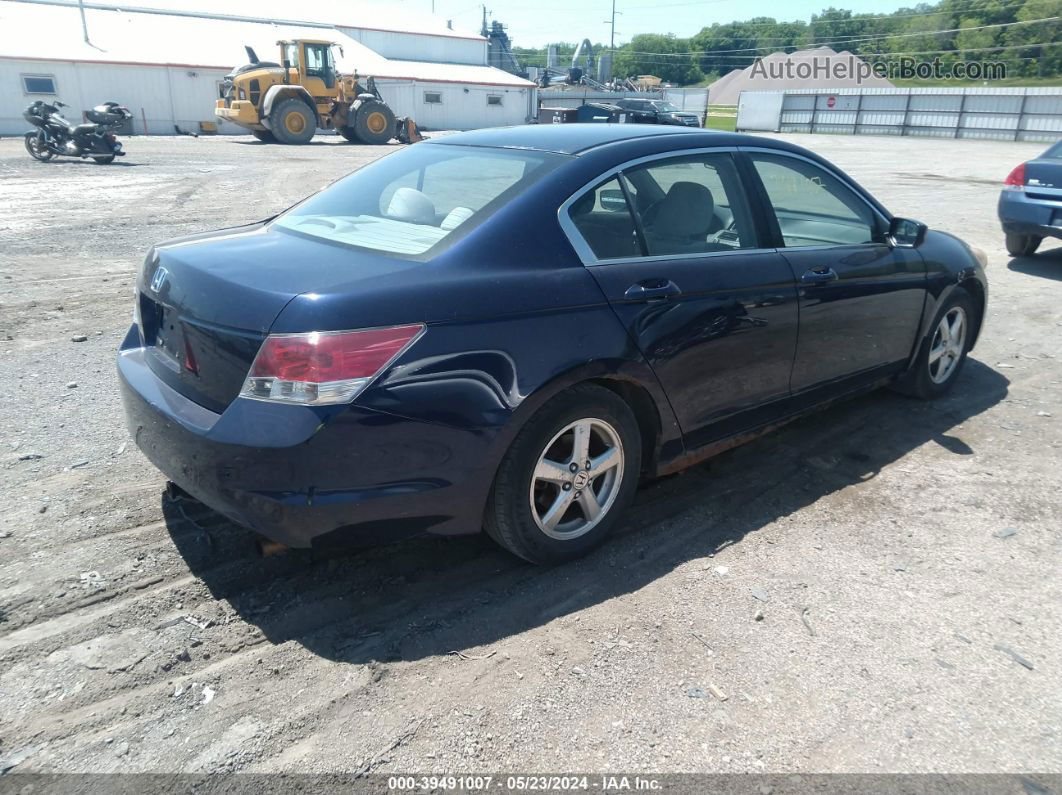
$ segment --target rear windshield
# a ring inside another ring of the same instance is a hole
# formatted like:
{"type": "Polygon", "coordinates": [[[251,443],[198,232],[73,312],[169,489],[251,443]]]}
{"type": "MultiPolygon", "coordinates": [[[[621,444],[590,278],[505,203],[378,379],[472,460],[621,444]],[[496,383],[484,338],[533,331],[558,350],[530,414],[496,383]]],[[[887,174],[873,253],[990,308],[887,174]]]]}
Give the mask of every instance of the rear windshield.
{"type": "Polygon", "coordinates": [[[1042,156],[1043,158],[1062,159],[1062,139],[1046,151],[1042,156]]]}
{"type": "Polygon", "coordinates": [[[551,153],[430,144],[410,147],[369,164],[286,212],[273,223],[283,229],[357,247],[420,260],[434,255],[444,243],[467,233],[508,201],[568,159],[551,153]]]}

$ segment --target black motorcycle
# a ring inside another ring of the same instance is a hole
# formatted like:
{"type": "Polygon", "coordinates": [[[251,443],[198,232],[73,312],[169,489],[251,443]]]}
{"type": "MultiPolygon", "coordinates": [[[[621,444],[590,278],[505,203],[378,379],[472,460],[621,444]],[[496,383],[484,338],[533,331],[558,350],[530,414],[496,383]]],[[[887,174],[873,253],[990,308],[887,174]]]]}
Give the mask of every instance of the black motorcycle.
{"type": "Polygon", "coordinates": [[[40,161],[49,161],[53,156],[91,157],[97,164],[109,164],[118,156],[126,155],[113,132],[133,116],[129,109],[114,102],[106,102],[87,112],[88,123],[74,124],[65,119],[58,110],[66,104],[57,101],[53,104],[38,100],[26,108],[22,116],[38,129],[25,133],[25,147],[31,156],[40,161]]]}

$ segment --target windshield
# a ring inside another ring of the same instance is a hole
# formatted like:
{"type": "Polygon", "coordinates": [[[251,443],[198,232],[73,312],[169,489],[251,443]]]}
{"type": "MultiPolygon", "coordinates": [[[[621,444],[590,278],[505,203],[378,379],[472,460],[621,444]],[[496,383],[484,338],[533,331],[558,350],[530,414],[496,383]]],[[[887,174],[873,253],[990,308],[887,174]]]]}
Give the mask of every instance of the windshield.
{"type": "Polygon", "coordinates": [[[653,104],[657,111],[662,112],[675,112],[679,111],[679,108],[671,103],[666,101],[654,101],[653,104]]]}
{"type": "Polygon", "coordinates": [[[526,188],[566,160],[564,156],[541,152],[430,144],[412,146],[367,165],[277,218],[273,223],[280,228],[352,246],[414,258],[433,256],[444,242],[468,232],[526,188]]]}

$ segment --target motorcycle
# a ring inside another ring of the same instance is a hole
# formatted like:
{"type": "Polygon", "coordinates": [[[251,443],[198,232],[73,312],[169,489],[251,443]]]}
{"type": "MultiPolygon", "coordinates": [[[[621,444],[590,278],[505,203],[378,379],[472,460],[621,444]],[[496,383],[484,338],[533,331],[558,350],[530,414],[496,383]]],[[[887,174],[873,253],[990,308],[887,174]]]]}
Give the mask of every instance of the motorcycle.
{"type": "Polygon", "coordinates": [[[98,164],[109,164],[118,156],[126,155],[113,132],[133,116],[129,109],[114,102],[104,102],[86,113],[89,123],[73,124],[63,117],[59,109],[67,106],[57,100],[53,105],[38,99],[24,110],[23,117],[38,129],[25,133],[25,148],[34,159],[44,162],[55,156],[90,157],[98,164]]]}

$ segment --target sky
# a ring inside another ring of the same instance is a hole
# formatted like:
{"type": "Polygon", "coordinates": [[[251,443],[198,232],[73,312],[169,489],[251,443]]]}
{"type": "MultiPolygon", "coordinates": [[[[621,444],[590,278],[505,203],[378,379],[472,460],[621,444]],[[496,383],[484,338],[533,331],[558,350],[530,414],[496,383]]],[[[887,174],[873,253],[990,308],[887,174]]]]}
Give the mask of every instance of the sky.
{"type": "MultiPolygon", "coordinates": [[[[681,37],[691,36],[707,25],[767,16],[783,21],[804,20],[830,6],[845,8],[858,13],[887,13],[904,6],[915,6],[917,1],[895,2],[888,0],[821,0],[817,2],[774,0],[659,0],[616,0],[616,45],[639,33],[672,33],[681,37]]],[[[485,0],[489,17],[506,25],[515,46],[536,47],[559,41],[577,42],[584,38],[607,44],[609,40],[612,0],[485,0]]],[[[483,5],[466,0],[392,0],[387,4],[403,5],[413,11],[434,13],[441,18],[453,20],[453,27],[479,33],[483,5]]]]}

